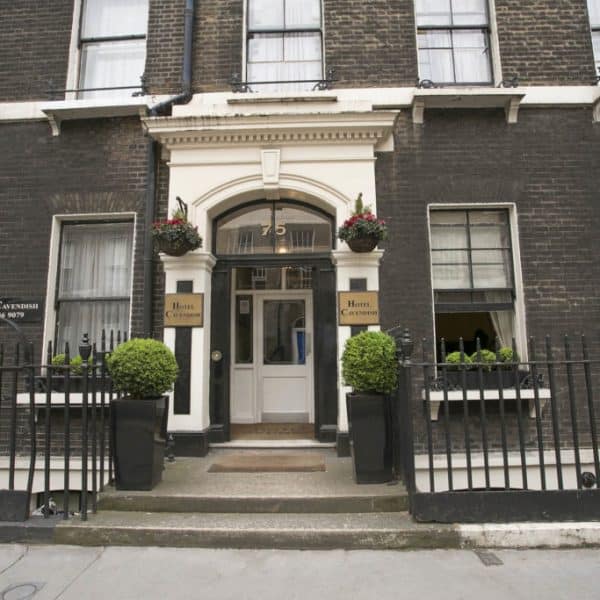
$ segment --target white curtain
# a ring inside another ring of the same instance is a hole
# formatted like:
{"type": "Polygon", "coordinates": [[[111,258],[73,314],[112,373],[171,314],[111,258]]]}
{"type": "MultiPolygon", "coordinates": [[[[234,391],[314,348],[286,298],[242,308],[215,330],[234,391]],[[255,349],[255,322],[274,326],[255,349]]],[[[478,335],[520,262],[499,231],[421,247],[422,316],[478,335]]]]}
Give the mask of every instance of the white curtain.
{"type": "Polygon", "coordinates": [[[148,13],[148,0],[84,0],[81,33],[81,38],[133,35],[141,35],[147,33],[148,13]]]}
{"type": "MultiPolygon", "coordinates": [[[[514,324],[514,310],[503,310],[501,311],[490,311],[490,317],[501,346],[512,346],[513,338],[515,337],[514,324]]],[[[507,297],[505,292],[485,292],[485,298],[486,302],[493,303],[501,303],[506,302],[507,297]]]]}
{"type": "Polygon", "coordinates": [[[58,349],[62,351],[65,342],[69,342],[72,356],[76,354],[82,334],[89,333],[91,341],[99,344],[102,329],[125,332],[128,328],[129,312],[129,300],[131,284],[132,226],[127,223],[97,225],[66,225],[63,230],[59,279],[58,349]]]}

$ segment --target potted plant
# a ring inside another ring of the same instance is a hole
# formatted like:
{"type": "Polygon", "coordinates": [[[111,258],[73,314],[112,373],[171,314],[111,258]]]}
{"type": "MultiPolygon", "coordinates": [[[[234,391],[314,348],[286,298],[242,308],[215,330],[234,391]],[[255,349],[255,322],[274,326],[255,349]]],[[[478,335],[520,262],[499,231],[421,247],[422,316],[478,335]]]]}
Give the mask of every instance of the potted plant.
{"type": "Polygon", "coordinates": [[[394,339],[383,332],[365,331],[347,340],[342,357],[342,373],[345,384],[351,386],[353,391],[346,395],[350,437],[353,460],[355,482],[360,483],[379,483],[390,481],[393,476],[392,410],[390,393],[394,390],[397,382],[396,348],[394,339]]]}
{"type": "MultiPolygon", "coordinates": [[[[52,375],[52,391],[65,392],[65,377],[64,372],[68,369],[70,370],[69,385],[70,392],[78,393],[83,391],[83,359],[79,354],[71,358],[68,365],[66,363],[66,357],[64,353],[60,353],[53,357],[51,363],[54,368],[52,375]]],[[[93,358],[91,356],[87,363],[91,367],[93,358]]]]}
{"type": "Polygon", "coordinates": [[[343,226],[338,229],[338,238],[346,242],[352,251],[357,252],[370,252],[377,246],[378,242],[387,237],[387,228],[384,220],[378,219],[371,211],[370,206],[363,206],[362,199],[362,193],[360,193],[355,202],[355,208],[351,217],[344,222],[343,226]]]}
{"type": "Polygon", "coordinates": [[[462,387],[463,377],[462,371],[465,371],[465,377],[468,387],[474,387],[476,383],[471,370],[473,367],[472,362],[473,362],[470,356],[459,351],[455,351],[448,354],[445,359],[446,369],[446,379],[450,387],[454,388],[458,387],[462,387]]]}
{"type": "Polygon", "coordinates": [[[172,388],[178,374],[178,367],[174,356],[168,347],[161,342],[151,339],[133,338],[118,346],[107,358],[108,369],[114,385],[124,396],[111,402],[111,411],[116,488],[122,490],[150,490],[161,480],[165,452],[168,410],[168,397],[163,394],[172,388]]]}
{"type": "Polygon", "coordinates": [[[202,243],[202,239],[198,232],[198,228],[188,221],[187,212],[187,205],[178,197],[179,208],[172,213],[172,218],[158,221],[153,223],[152,230],[153,239],[159,251],[171,256],[181,256],[190,251],[201,247],[202,243]]]}

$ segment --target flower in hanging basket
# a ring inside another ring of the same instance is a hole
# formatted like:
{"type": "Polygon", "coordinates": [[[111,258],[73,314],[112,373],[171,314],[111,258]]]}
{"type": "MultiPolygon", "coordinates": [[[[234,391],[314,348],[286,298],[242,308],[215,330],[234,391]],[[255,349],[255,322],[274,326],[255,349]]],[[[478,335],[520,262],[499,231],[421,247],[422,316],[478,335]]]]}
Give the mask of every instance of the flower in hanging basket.
{"type": "Polygon", "coordinates": [[[198,232],[197,226],[192,225],[187,219],[185,212],[180,209],[173,211],[172,218],[158,221],[152,224],[152,235],[158,250],[172,256],[182,256],[187,252],[201,247],[202,243],[202,239],[198,232]]]}
{"type": "Polygon", "coordinates": [[[362,206],[362,193],[356,198],[355,209],[351,217],[345,221],[338,231],[338,238],[348,243],[351,249],[356,252],[365,252],[373,250],[379,241],[386,239],[387,235],[387,227],[384,220],[377,218],[371,211],[370,206],[362,206]]]}

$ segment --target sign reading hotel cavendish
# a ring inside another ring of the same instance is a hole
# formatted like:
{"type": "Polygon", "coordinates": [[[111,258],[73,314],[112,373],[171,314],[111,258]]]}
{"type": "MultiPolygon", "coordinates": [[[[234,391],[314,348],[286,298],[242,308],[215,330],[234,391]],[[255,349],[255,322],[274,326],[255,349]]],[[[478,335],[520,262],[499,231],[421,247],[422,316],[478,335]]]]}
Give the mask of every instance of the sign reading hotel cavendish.
{"type": "Polygon", "coordinates": [[[0,317],[13,321],[26,323],[39,322],[43,321],[43,300],[38,298],[31,299],[0,298],[0,317]]]}
{"type": "Polygon", "coordinates": [[[164,327],[203,327],[204,293],[173,293],[165,295],[164,327]]]}
{"type": "Polygon", "coordinates": [[[374,325],[379,324],[379,315],[378,292],[374,291],[368,292],[339,292],[339,325],[374,325]]]}

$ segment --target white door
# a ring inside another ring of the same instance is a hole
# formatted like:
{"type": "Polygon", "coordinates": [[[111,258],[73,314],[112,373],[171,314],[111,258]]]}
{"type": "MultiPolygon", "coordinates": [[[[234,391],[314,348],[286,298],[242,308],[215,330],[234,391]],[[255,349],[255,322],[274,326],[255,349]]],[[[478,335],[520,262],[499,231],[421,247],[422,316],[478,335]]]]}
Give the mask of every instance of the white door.
{"type": "Polygon", "coordinates": [[[255,326],[256,360],[256,422],[314,422],[313,407],[312,362],[313,321],[312,306],[312,292],[299,293],[256,295],[257,306],[255,326]]]}

